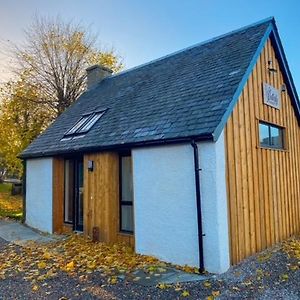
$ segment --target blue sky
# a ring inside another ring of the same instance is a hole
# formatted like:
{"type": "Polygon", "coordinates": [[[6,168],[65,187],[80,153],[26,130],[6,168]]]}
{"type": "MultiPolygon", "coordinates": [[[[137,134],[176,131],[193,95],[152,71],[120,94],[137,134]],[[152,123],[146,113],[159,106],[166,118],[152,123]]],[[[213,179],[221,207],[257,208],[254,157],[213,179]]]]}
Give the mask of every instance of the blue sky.
{"type": "MultiPolygon", "coordinates": [[[[299,93],[300,89],[300,0],[294,0],[279,1],[275,0],[253,0],[249,1],[217,0],[153,0],[149,1],[137,0],[57,0],[28,0],[24,1],[18,0],[0,0],[0,40],[22,41],[23,29],[31,22],[32,15],[37,14],[45,16],[54,16],[58,15],[67,20],[73,20],[91,27],[93,31],[98,33],[103,46],[109,47],[113,46],[123,58],[126,68],[138,65],[216,36],[271,16],[275,16],[292,74],[299,93]]],[[[5,60],[0,52],[0,77],[5,78],[5,60]]]]}

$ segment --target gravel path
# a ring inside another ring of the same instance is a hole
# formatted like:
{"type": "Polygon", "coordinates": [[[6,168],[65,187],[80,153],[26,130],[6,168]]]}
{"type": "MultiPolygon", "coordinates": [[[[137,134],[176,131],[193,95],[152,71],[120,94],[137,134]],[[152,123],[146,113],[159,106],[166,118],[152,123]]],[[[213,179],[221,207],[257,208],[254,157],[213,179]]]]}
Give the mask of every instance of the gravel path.
{"type": "MultiPolygon", "coordinates": [[[[212,297],[207,299],[229,299],[254,299],[300,299],[300,277],[299,260],[292,258],[288,258],[279,245],[258,255],[251,257],[240,264],[232,268],[224,274],[216,276],[210,281],[181,284],[179,291],[178,286],[173,285],[160,289],[156,287],[143,287],[132,282],[120,281],[114,285],[107,285],[107,277],[98,272],[86,275],[81,275],[71,276],[66,273],[62,272],[55,278],[45,280],[37,291],[32,291],[32,285],[24,280],[22,274],[10,276],[4,279],[0,279],[0,299],[70,299],[183,299],[205,299],[209,296],[212,297]],[[188,291],[190,296],[184,297],[182,296],[183,291],[188,291]]],[[[7,247],[8,243],[0,239],[0,251],[7,247]]]]}

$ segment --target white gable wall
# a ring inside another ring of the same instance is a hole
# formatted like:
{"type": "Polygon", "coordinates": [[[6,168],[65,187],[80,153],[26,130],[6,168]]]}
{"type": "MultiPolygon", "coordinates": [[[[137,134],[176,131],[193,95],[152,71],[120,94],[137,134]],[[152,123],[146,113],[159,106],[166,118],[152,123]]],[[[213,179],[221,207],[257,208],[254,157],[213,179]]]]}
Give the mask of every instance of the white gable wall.
{"type": "Polygon", "coordinates": [[[32,227],[42,231],[52,233],[53,229],[52,214],[53,209],[52,208],[53,186],[52,182],[53,168],[53,163],[52,158],[44,158],[40,159],[30,159],[26,161],[26,224],[32,227]]]}
{"type": "MultiPolygon", "coordinates": [[[[133,149],[132,154],[133,159],[134,193],[135,237],[136,252],[143,254],[153,255],[161,259],[175,264],[195,266],[199,268],[199,260],[195,182],[193,148],[189,143],[184,145],[171,145],[133,149]]],[[[198,143],[201,174],[201,188],[204,242],[204,257],[205,269],[210,272],[219,273],[226,271],[229,267],[229,255],[225,169],[224,139],[222,134],[217,143],[210,142],[198,143]]]]}
{"type": "Polygon", "coordinates": [[[203,237],[204,249],[204,260],[205,268],[208,272],[217,273],[225,272],[230,266],[229,241],[228,207],[227,200],[226,184],[225,153],[224,136],[223,131],[216,142],[204,142],[198,143],[200,166],[201,170],[200,175],[202,205],[203,233],[206,235],[203,237]]]}

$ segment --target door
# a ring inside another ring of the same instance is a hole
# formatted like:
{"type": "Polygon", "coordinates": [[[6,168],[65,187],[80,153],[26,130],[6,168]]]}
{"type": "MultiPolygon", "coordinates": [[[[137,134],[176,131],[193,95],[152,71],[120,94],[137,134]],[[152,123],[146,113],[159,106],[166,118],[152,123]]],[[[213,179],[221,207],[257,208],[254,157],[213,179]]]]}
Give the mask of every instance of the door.
{"type": "Polygon", "coordinates": [[[75,173],[77,178],[76,179],[75,201],[75,215],[74,230],[79,231],[83,231],[83,208],[84,192],[83,177],[84,179],[83,170],[83,159],[80,159],[75,162],[76,167],[76,171],[75,173]]]}
{"type": "Polygon", "coordinates": [[[64,211],[64,222],[73,225],[73,230],[78,231],[83,231],[83,213],[84,189],[83,161],[83,160],[81,156],[80,158],[65,159],[65,188],[64,211]]]}

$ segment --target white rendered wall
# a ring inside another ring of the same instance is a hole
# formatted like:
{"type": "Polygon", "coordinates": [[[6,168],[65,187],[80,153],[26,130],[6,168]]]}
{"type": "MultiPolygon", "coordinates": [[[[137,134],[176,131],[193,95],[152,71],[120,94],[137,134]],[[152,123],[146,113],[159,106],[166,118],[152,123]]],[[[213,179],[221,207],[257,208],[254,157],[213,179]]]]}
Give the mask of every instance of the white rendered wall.
{"type": "Polygon", "coordinates": [[[138,149],[132,150],[133,165],[135,232],[135,244],[136,252],[143,254],[153,255],[165,261],[182,265],[199,266],[198,244],[197,231],[197,216],[195,194],[194,162],[193,161],[193,148],[189,145],[163,146],[138,149]]]}
{"type": "MultiPolygon", "coordinates": [[[[199,267],[199,261],[196,200],[193,149],[189,143],[185,145],[159,146],[136,149],[132,150],[133,164],[135,235],[135,242],[136,252],[143,254],[153,255],[161,259],[172,263],[199,267]]],[[[222,273],[230,267],[229,254],[229,247],[226,188],[224,138],[222,133],[217,143],[209,142],[198,143],[201,173],[201,192],[204,241],[204,264],[207,271],[214,273],[222,273]]]]}
{"type": "Polygon", "coordinates": [[[202,205],[203,231],[205,235],[203,238],[204,246],[204,262],[205,268],[208,272],[217,273],[224,273],[230,266],[229,241],[228,212],[226,185],[225,152],[224,138],[223,131],[217,142],[204,142],[198,143],[200,166],[201,170],[200,174],[202,205]]]}
{"type": "Polygon", "coordinates": [[[32,227],[42,231],[52,233],[53,229],[52,218],[53,214],[52,213],[52,192],[53,188],[52,181],[52,175],[53,165],[52,158],[44,158],[42,159],[31,159],[26,161],[26,224],[32,227]]]}

